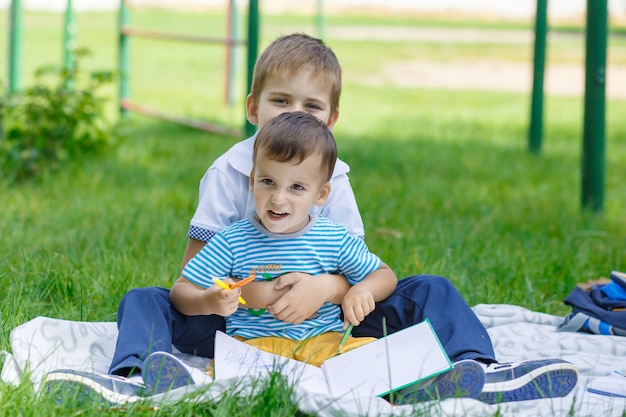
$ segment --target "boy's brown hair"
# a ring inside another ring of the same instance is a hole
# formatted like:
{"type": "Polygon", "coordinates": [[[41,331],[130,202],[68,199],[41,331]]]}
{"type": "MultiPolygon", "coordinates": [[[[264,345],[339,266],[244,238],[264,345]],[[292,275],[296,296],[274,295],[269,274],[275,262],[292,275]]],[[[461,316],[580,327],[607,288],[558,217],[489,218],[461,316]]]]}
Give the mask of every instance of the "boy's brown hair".
{"type": "Polygon", "coordinates": [[[332,115],[338,111],[341,91],[341,67],[335,54],[324,42],[303,33],[297,33],[280,37],[275,40],[261,53],[255,64],[250,94],[258,102],[263,88],[268,77],[277,74],[291,76],[302,70],[309,70],[330,86],[331,93],[330,102],[332,115]]]}
{"type": "Polygon", "coordinates": [[[259,130],[253,147],[253,165],[256,164],[258,150],[263,149],[265,155],[272,160],[280,162],[294,162],[298,164],[312,155],[320,154],[322,165],[319,170],[324,176],[325,181],[329,181],[332,175],[337,158],[337,149],[335,139],[327,125],[322,121],[306,112],[297,111],[284,113],[273,118],[259,130]]]}

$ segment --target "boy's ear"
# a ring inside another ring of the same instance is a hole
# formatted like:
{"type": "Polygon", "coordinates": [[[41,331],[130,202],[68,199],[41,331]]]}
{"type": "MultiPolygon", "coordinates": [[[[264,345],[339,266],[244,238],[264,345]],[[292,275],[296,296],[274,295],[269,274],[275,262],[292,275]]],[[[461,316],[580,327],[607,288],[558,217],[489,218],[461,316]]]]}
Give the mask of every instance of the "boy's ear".
{"type": "Polygon", "coordinates": [[[249,179],[249,186],[250,192],[254,192],[254,167],[253,167],[250,174],[249,179]]]}
{"type": "Polygon", "coordinates": [[[319,195],[315,205],[320,207],[324,205],[330,194],[331,188],[330,182],[328,180],[327,182],[323,184],[319,192],[319,195]]]}
{"type": "Polygon", "coordinates": [[[327,123],[328,128],[332,131],[332,130],[338,119],[339,115],[339,110],[337,109],[330,117],[327,123]]]}
{"type": "Polygon", "coordinates": [[[248,95],[247,98],[246,103],[247,119],[250,123],[254,125],[258,125],[258,106],[255,100],[252,95],[248,95]]]}

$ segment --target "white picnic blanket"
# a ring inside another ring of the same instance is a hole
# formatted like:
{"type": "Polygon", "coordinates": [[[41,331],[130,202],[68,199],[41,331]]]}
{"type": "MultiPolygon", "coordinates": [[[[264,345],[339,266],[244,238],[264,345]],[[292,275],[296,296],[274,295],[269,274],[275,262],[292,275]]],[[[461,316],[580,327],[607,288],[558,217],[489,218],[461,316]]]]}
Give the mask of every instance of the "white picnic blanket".
{"type": "MultiPolygon", "coordinates": [[[[580,371],[578,387],[566,397],[490,405],[471,399],[450,399],[439,402],[430,402],[415,406],[428,410],[428,415],[443,416],[531,416],[622,417],[626,411],[626,399],[608,397],[589,393],[585,388],[593,378],[609,375],[615,370],[626,373],[626,337],[557,332],[557,326],[564,318],[532,311],[515,305],[481,304],[472,308],[489,331],[499,362],[546,358],[562,358],[575,364],[580,371]]],[[[11,352],[2,352],[3,363],[2,381],[17,384],[27,373],[37,390],[42,377],[48,372],[61,368],[106,373],[115,345],[117,330],[114,322],[75,322],[43,317],[38,317],[14,329],[11,335],[11,352]]],[[[399,416],[411,414],[413,406],[392,406],[380,398],[329,398],[308,392],[296,385],[293,399],[302,412],[322,417],[343,416],[399,416]]],[[[189,401],[217,400],[225,389],[237,388],[244,395],[246,390],[245,381],[229,380],[212,381],[198,370],[206,365],[206,360],[180,355],[192,369],[197,384],[148,399],[156,403],[177,401],[184,396],[189,401]]]]}

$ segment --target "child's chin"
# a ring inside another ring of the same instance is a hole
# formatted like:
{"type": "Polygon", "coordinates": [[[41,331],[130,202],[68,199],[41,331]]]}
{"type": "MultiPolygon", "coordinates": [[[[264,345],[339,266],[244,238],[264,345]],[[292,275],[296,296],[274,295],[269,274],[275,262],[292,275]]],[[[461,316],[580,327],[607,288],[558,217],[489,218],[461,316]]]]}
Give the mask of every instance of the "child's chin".
{"type": "Polygon", "coordinates": [[[293,227],[285,226],[281,224],[274,224],[267,228],[270,232],[278,234],[284,234],[293,233],[293,227]]]}
{"type": "Polygon", "coordinates": [[[283,234],[290,233],[290,230],[283,228],[270,228],[272,229],[267,229],[271,232],[277,234],[283,234]]]}

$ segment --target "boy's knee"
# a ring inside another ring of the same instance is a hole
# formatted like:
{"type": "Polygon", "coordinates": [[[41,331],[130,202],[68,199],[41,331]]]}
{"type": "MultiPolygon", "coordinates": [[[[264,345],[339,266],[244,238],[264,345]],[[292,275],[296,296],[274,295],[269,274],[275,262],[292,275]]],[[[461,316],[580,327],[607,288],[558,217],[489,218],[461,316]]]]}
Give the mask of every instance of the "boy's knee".
{"type": "Polygon", "coordinates": [[[164,300],[169,301],[169,290],[159,287],[143,287],[141,288],[134,288],[128,291],[123,297],[120,303],[120,309],[125,304],[130,303],[142,305],[148,303],[152,304],[156,303],[160,303],[164,300]]]}
{"type": "Polygon", "coordinates": [[[425,288],[431,288],[440,289],[447,288],[454,288],[454,286],[450,280],[442,276],[432,275],[416,275],[401,279],[398,284],[398,289],[402,288],[411,289],[415,289],[419,288],[421,291],[425,288]]]}

